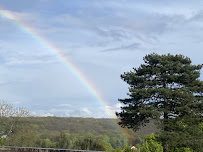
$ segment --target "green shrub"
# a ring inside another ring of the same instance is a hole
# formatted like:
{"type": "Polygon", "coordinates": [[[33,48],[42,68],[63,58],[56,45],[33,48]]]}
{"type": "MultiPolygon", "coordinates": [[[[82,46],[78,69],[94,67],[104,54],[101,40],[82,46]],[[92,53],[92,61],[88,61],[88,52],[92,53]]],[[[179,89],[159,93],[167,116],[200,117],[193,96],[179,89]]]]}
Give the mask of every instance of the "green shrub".
{"type": "Polygon", "coordinates": [[[3,146],[4,144],[3,140],[0,136],[0,146],[3,146]]]}
{"type": "Polygon", "coordinates": [[[154,134],[150,134],[152,135],[148,135],[144,140],[144,142],[141,148],[141,152],[163,152],[163,149],[160,143],[157,142],[154,134]]]}
{"type": "Polygon", "coordinates": [[[184,147],[180,147],[182,148],[175,148],[169,151],[170,152],[193,152],[190,148],[184,147]]]}

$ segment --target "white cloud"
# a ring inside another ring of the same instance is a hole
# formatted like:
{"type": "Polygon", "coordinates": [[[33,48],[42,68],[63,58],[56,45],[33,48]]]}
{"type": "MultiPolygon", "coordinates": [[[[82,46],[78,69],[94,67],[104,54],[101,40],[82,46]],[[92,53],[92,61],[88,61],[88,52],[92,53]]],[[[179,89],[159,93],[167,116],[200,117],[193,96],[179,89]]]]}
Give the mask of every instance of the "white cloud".
{"type": "Polygon", "coordinates": [[[115,103],[115,107],[119,109],[123,106],[121,103],[117,103],[116,105],[115,103]]]}
{"type": "Polygon", "coordinates": [[[87,108],[83,108],[80,110],[90,115],[92,115],[92,112],[87,108]]]}
{"type": "Polygon", "coordinates": [[[30,115],[33,116],[38,116],[42,117],[55,116],[51,113],[49,113],[41,111],[40,112],[38,111],[36,112],[30,112],[30,115]]]}
{"type": "Polygon", "coordinates": [[[60,104],[55,106],[62,107],[71,107],[71,105],[69,104],[60,104]]]}
{"type": "Polygon", "coordinates": [[[29,65],[34,64],[45,64],[56,63],[56,61],[54,60],[42,61],[44,60],[23,60],[15,59],[11,59],[11,60],[6,62],[5,65],[11,66],[22,65],[27,65],[31,64],[29,65]]]}
{"type": "Polygon", "coordinates": [[[122,109],[120,109],[122,105],[121,103],[117,103],[111,106],[105,106],[105,108],[109,113],[111,118],[116,118],[115,112],[118,112],[122,109]]]}
{"type": "Polygon", "coordinates": [[[32,111],[29,113],[33,116],[51,116],[68,117],[83,117],[100,118],[104,118],[108,117],[108,116],[104,114],[104,111],[98,108],[95,108],[95,109],[83,107],[84,108],[74,109],[76,110],[66,109],[57,109],[41,110],[43,109],[39,110],[32,111]]]}

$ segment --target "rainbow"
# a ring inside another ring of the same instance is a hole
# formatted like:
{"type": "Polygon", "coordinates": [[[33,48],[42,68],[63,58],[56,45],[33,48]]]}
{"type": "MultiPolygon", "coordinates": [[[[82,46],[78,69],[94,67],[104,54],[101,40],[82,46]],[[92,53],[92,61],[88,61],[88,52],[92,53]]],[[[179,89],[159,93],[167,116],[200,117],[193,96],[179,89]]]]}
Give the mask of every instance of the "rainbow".
{"type": "MultiPolygon", "coordinates": [[[[88,78],[82,73],[76,65],[74,65],[68,57],[64,55],[62,51],[60,51],[60,49],[56,47],[48,41],[33,28],[32,28],[24,22],[16,15],[10,11],[3,9],[0,6],[0,17],[1,15],[4,19],[5,18],[14,24],[20,29],[24,32],[31,36],[34,39],[41,45],[46,48],[58,58],[68,69],[73,75],[73,76],[77,78],[77,79],[88,91],[96,100],[96,101],[100,103],[100,105],[104,108],[106,113],[110,118],[114,118],[115,117],[115,113],[104,107],[106,107],[108,107],[108,105],[107,101],[103,98],[101,94],[88,78]]],[[[124,131],[117,123],[115,119],[113,119],[113,123],[122,134],[125,137],[123,138],[127,138],[126,135],[127,135],[124,131]]]]}
{"type": "MultiPolygon", "coordinates": [[[[22,21],[15,15],[9,11],[0,9],[0,15],[3,17],[8,19],[23,31],[28,34],[31,35],[33,39],[34,39],[47,49],[57,57],[69,70],[80,82],[88,91],[103,107],[108,106],[108,103],[104,99],[100,93],[97,89],[91,82],[92,81],[88,80],[86,76],[72,63],[68,57],[64,55],[62,51],[56,47],[40,35],[36,30],[32,28],[22,21]]],[[[115,113],[114,116],[111,111],[107,109],[105,109],[107,114],[111,117],[115,117],[115,113]]]]}

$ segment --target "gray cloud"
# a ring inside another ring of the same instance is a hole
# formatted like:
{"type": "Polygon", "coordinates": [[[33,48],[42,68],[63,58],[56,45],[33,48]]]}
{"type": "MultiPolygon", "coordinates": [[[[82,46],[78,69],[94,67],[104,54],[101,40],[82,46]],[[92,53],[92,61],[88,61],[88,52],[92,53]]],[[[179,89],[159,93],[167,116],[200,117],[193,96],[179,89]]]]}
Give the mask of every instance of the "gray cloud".
{"type": "Polygon", "coordinates": [[[201,10],[197,13],[192,17],[191,17],[190,21],[196,21],[203,22],[203,10],[201,10]]]}
{"type": "Polygon", "coordinates": [[[139,48],[140,44],[141,43],[133,43],[129,45],[126,45],[118,47],[107,49],[100,52],[107,52],[116,51],[120,51],[123,50],[121,51],[130,50],[136,50],[134,49],[139,48]]]}
{"type": "Polygon", "coordinates": [[[56,61],[54,60],[46,60],[48,61],[40,60],[22,60],[16,59],[12,59],[8,61],[5,63],[5,65],[10,66],[24,65],[28,65],[41,64],[45,64],[56,63],[56,61]]]}
{"type": "Polygon", "coordinates": [[[113,28],[108,30],[102,29],[98,27],[94,27],[96,28],[91,28],[96,31],[96,33],[103,37],[109,37],[115,40],[118,40],[129,39],[129,35],[128,37],[127,34],[124,30],[120,29],[113,28]]]}
{"type": "Polygon", "coordinates": [[[58,62],[55,56],[54,56],[49,53],[42,53],[41,51],[37,50],[31,52],[29,51],[17,51],[10,49],[9,50],[5,49],[1,48],[3,49],[0,49],[0,62],[5,65],[9,66],[24,65],[41,64],[45,64],[54,63],[58,62]]]}

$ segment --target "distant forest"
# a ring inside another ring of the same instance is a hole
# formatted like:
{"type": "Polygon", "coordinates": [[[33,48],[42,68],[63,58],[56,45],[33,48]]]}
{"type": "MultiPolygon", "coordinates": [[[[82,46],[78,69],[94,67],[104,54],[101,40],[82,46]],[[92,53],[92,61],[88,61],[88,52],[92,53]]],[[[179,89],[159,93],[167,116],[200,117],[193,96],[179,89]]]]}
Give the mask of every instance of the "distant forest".
{"type": "MultiPolygon", "coordinates": [[[[122,149],[123,147],[135,145],[138,147],[142,144],[142,138],[149,134],[156,132],[157,130],[153,122],[142,128],[136,133],[130,129],[126,129],[122,128],[114,122],[119,120],[115,119],[101,119],[89,118],[67,117],[22,117],[17,123],[11,134],[7,137],[3,139],[4,145],[9,146],[37,147],[48,148],[54,148],[77,149],[104,150],[108,150],[112,151],[117,148],[122,149]]],[[[4,124],[0,123],[1,136],[3,136],[3,133],[7,132],[7,123],[4,124]]]]}

